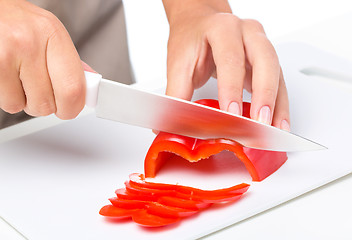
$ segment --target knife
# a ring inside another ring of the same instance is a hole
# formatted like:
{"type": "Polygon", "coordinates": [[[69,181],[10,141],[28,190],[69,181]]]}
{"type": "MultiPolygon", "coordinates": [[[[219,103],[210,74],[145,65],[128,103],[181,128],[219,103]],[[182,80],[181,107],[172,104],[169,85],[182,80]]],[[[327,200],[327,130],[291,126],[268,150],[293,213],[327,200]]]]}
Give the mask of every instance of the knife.
{"type": "Polygon", "coordinates": [[[100,74],[89,72],[85,72],[87,90],[86,95],[86,106],[95,108],[96,116],[102,118],[151,129],[202,139],[212,139],[221,138],[234,140],[246,147],[265,150],[289,152],[326,149],[326,147],[307,139],[272,126],[270,126],[248,118],[188,101],[164,95],[141,90],[132,87],[124,84],[102,78],[100,74]]]}

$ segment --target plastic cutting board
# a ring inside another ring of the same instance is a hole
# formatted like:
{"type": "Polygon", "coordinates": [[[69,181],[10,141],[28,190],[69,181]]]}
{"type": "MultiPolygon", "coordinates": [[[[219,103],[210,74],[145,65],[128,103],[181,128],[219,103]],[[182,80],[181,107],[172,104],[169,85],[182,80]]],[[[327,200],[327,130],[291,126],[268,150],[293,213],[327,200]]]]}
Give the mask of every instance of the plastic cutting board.
{"type": "MultiPolygon", "coordinates": [[[[216,157],[193,165],[179,159],[174,159],[165,165],[158,176],[158,180],[211,188],[225,187],[243,182],[251,183],[249,191],[242,199],[233,204],[219,205],[172,226],[160,229],[145,229],[129,221],[115,222],[106,220],[98,214],[99,209],[108,202],[108,198],[114,196],[114,190],[123,186],[124,182],[132,172],[143,172],[143,160],[148,148],[154,137],[150,130],[139,128],[96,118],[90,115],[7,142],[0,145],[0,215],[26,237],[32,240],[65,239],[192,239],[203,236],[266,210],[352,172],[352,161],[350,157],[350,140],[352,133],[351,121],[352,87],[347,81],[351,78],[351,63],[309,46],[297,43],[287,43],[277,47],[289,91],[292,123],[292,131],[327,146],[329,150],[310,152],[290,153],[288,161],[274,174],[261,183],[252,183],[249,175],[242,164],[229,153],[223,153],[216,157]]],[[[216,82],[213,80],[195,94],[195,98],[216,97],[216,82]]]]}

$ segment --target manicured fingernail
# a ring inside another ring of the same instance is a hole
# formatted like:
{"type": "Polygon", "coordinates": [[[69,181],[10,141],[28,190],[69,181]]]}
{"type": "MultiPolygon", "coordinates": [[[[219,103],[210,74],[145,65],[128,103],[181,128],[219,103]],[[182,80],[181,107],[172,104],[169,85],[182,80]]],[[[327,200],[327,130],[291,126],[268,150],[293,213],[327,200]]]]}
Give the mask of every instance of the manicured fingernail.
{"type": "Polygon", "coordinates": [[[258,121],[269,125],[271,123],[271,119],[270,108],[267,106],[263,106],[260,111],[259,114],[258,121]]]}
{"type": "Polygon", "coordinates": [[[287,120],[282,120],[281,123],[280,127],[281,129],[286,131],[290,131],[290,126],[287,120]]]}
{"type": "Polygon", "coordinates": [[[235,114],[240,115],[240,108],[238,103],[236,102],[232,102],[229,104],[228,111],[229,112],[235,114]]]}

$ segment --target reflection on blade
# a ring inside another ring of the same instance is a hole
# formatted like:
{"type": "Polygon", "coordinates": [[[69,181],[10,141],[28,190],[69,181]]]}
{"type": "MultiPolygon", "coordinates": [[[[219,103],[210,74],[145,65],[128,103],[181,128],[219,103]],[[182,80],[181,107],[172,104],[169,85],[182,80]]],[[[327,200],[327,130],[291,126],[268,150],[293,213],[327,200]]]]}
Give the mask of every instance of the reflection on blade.
{"type": "Polygon", "coordinates": [[[103,118],[138,126],[202,139],[222,138],[231,139],[236,141],[247,147],[259,149],[278,151],[300,151],[325,149],[325,147],[309,140],[277,128],[260,123],[256,121],[205,106],[178,99],[163,95],[138,90],[126,85],[103,79],[99,88],[98,103],[96,109],[97,116],[103,118]]]}

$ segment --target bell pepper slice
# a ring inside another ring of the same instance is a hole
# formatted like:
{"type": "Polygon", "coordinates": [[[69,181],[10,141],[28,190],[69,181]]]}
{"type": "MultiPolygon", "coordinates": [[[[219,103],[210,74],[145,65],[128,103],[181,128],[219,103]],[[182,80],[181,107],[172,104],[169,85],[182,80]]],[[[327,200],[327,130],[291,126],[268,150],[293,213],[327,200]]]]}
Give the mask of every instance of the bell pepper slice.
{"type": "Polygon", "coordinates": [[[161,227],[176,223],[180,221],[180,218],[175,218],[163,217],[148,213],[147,210],[142,210],[135,212],[132,216],[132,220],[138,224],[145,227],[161,227]]]}
{"type": "Polygon", "coordinates": [[[147,198],[152,199],[154,198],[154,200],[162,196],[175,196],[177,191],[171,190],[154,189],[148,188],[140,187],[132,185],[130,181],[126,181],[125,184],[125,185],[127,192],[137,195],[149,197],[147,198]]]}
{"type": "Polygon", "coordinates": [[[186,209],[197,210],[201,210],[209,207],[213,204],[211,203],[207,203],[200,200],[196,201],[197,200],[184,199],[176,197],[165,196],[158,198],[158,202],[165,205],[173,207],[177,207],[186,209]]]}
{"type": "Polygon", "coordinates": [[[131,218],[132,216],[138,209],[129,209],[116,207],[112,205],[106,205],[100,209],[99,214],[106,217],[111,217],[117,219],[122,219],[131,218]]]}
{"type": "Polygon", "coordinates": [[[115,192],[117,196],[109,199],[112,205],[107,205],[102,208],[99,213],[106,217],[117,219],[131,218],[137,223],[142,226],[151,227],[159,227],[168,225],[180,221],[180,218],[188,217],[201,211],[209,207],[214,203],[222,203],[239,199],[248,188],[249,184],[240,184],[229,188],[216,190],[205,190],[174,184],[155,183],[146,181],[143,174],[134,173],[130,175],[130,180],[125,182],[125,188],[117,189],[115,192]]]}
{"type": "Polygon", "coordinates": [[[199,211],[190,209],[175,207],[165,205],[158,202],[151,202],[146,205],[146,209],[148,213],[163,217],[177,218],[182,217],[187,217],[195,214],[199,211]]]}
{"type": "MultiPolygon", "coordinates": [[[[129,177],[130,179],[129,184],[133,187],[145,189],[166,190],[171,191],[175,191],[186,195],[190,195],[194,197],[203,198],[213,198],[217,196],[219,197],[224,196],[228,197],[234,195],[242,194],[248,190],[249,184],[243,183],[227,188],[212,190],[204,190],[187,186],[184,186],[176,184],[172,184],[158,183],[150,182],[146,181],[143,174],[136,173],[132,173],[129,177]]],[[[173,193],[169,195],[173,195],[173,193]]]]}
{"type": "Polygon", "coordinates": [[[145,208],[145,206],[151,201],[137,200],[122,199],[115,197],[111,198],[109,200],[113,206],[120,208],[131,209],[141,209],[145,208]]]}
{"type": "Polygon", "coordinates": [[[115,191],[115,195],[116,194],[118,198],[122,199],[131,200],[139,200],[152,201],[156,201],[157,199],[157,197],[155,196],[147,196],[139,194],[134,194],[130,192],[127,191],[126,188],[120,188],[115,191]]]}
{"type": "Polygon", "coordinates": [[[147,209],[147,212],[156,215],[164,217],[171,217],[175,218],[180,217],[186,217],[194,214],[198,212],[199,210],[198,208],[194,209],[187,208],[183,208],[178,206],[171,206],[160,202],[148,201],[134,200],[119,199],[115,197],[116,198],[111,198],[109,199],[113,206],[119,209],[121,213],[120,209],[147,209]]]}
{"type": "MultiPolygon", "coordinates": [[[[253,149],[244,147],[240,144],[232,140],[224,139],[215,139],[203,140],[169,133],[161,132],[155,138],[146,155],[144,168],[146,177],[154,178],[163,164],[174,155],[177,155],[191,162],[196,162],[202,159],[205,159],[224,150],[232,151],[237,157],[237,158],[243,162],[253,181],[261,181],[272,174],[286,162],[287,158],[287,154],[284,152],[278,152],[253,149]]],[[[209,99],[204,99],[195,102],[197,103],[212,107],[219,109],[219,105],[217,100],[209,99]]],[[[248,117],[249,119],[250,103],[243,102],[243,116],[248,117]]]]}

